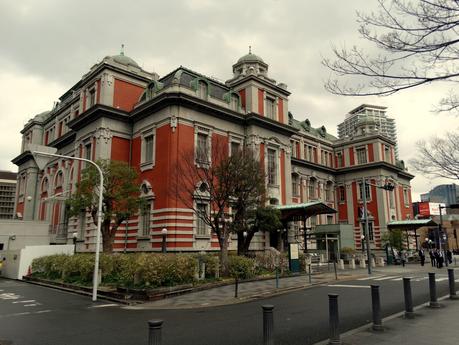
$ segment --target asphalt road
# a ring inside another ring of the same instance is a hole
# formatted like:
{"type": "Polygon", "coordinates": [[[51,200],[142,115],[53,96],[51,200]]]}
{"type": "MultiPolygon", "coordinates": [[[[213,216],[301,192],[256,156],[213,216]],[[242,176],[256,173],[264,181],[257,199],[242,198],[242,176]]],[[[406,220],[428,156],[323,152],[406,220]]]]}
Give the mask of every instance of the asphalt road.
{"type": "MultiPolygon", "coordinates": [[[[164,319],[163,345],[256,345],[262,343],[262,304],[273,304],[276,345],[297,345],[312,344],[328,337],[328,293],[339,293],[340,320],[342,332],[370,322],[371,314],[370,284],[380,284],[383,317],[403,310],[403,291],[401,275],[393,276],[386,275],[380,280],[339,281],[336,286],[318,286],[252,302],[219,307],[182,310],[133,310],[105,301],[99,301],[95,304],[87,297],[15,281],[0,279],[0,344],[27,345],[148,345],[148,332],[147,321],[151,319],[164,319]]],[[[412,282],[414,305],[424,303],[429,299],[427,274],[417,273],[412,282]]],[[[446,274],[436,274],[440,280],[437,284],[438,296],[445,295],[448,291],[446,274]]]]}

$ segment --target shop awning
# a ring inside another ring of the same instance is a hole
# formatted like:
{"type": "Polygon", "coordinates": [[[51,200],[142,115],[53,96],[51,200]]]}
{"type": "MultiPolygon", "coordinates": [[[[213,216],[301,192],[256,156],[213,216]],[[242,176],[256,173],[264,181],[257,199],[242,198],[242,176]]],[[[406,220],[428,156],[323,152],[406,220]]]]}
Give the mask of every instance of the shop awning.
{"type": "Polygon", "coordinates": [[[302,220],[311,216],[322,214],[328,214],[337,213],[336,210],[328,206],[322,202],[310,202],[308,203],[295,204],[283,205],[278,205],[275,207],[281,211],[281,220],[285,222],[286,221],[302,220]]]}
{"type": "Polygon", "coordinates": [[[388,229],[413,230],[415,230],[421,227],[428,226],[439,226],[436,222],[429,218],[430,219],[418,219],[408,220],[396,221],[392,221],[387,224],[388,229]]]}

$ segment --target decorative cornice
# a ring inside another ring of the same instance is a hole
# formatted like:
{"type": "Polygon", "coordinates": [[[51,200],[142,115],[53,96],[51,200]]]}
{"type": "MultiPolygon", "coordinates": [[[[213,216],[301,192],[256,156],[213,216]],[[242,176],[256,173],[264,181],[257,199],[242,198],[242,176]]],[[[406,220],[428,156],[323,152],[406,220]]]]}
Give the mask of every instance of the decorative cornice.
{"type": "Polygon", "coordinates": [[[96,105],[90,108],[79,116],[68,123],[68,127],[75,131],[76,131],[84,127],[98,119],[105,117],[117,120],[124,122],[129,122],[129,112],[100,104],[96,104],[96,105]]]}

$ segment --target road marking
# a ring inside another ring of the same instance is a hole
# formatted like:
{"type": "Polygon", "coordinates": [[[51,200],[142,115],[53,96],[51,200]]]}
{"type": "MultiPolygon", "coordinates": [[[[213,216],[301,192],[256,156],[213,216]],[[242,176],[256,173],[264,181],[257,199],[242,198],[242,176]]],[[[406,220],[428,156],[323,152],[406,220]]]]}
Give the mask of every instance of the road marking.
{"type": "Polygon", "coordinates": [[[435,279],[437,283],[438,282],[444,281],[449,279],[447,278],[439,278],[435,279]]]}
{"type": "Polygon", "coordinates": [[[378,281],[387,280],[395,278],[397,278],[400,276],[384,276],[386,277],[375,278],[374,280],[378,281]]]}
{"type": "Polygon", "coordinates": [[[52,311],[50,310],[43,310],[34,312],[36,314],[47,313],[52,311]]]}
{"type": "MultiPolygon", "coordinates": [[[[360,281],[361,281],[373,279],[376,277],[373,276],[369,276],[371,277],[367,277],[356,279],[360,281]]],[[[382,277],[380,276],[375,276],[378,277],[382,277]]]]}
{"type": "Polygon", "coordinates": [[[6,299],[4,300],[13,299],[18,299],[22,296],[17,295],[13,293],[4,293],[0,294],[0,299],[6,299]]]}
{"type": "Polygon", "coordinates": [[[23,301],[16,301],[12,302],[13,304],[24,303],[28,303],[37,302],[34,300],[27,300],[23,301]]]}
{"type": "Polygon", "coordinates": [[[326,286],[330,287],[339,287],[356,288],[370,288],[370,286],[362,285],[353,285],[337,284],[333,284],[329,285],[326,286]]]}
{"type": "Polygon", "coordinates": [[[112,307],[118,306],[118,304],[117,304],[111,303],[113,304],[105,304],[101,305],[91,306],[88,308],[97,308],[112,307]]]}
{"type": "Polygon", "coordinates": [[[413,281],[419,282],[420,281],[426,280],[429,278],[427,277],[420,277],[422,278],[417,278],[413,281]]]}
{"type": "Polygon", "coordinates": [[[32,304],[25,304],[24,307],[32,307],[40,305],[40,303],[36,303],[32,304]]]}
{"type": "Polygon", "coordinates": [[[399,277],[399,278],[392,279],[392,281],[399,281],[403,280],[403,277],[399,277]]]}

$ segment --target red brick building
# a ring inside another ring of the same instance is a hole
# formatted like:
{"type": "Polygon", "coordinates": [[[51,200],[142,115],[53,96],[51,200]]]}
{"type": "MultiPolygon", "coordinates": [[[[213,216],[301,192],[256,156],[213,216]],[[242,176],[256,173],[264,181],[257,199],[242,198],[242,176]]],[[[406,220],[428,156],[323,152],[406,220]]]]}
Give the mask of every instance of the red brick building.
{"type": "MultiPolygon", "coordinates": [[[[54,146],[60,154],[91,159],[109,159],[126,161],[140,172],[142,183],[141,194],[147,201],[148,207],[119,229],[114,246],[117,250],[158,250],[161,243],[161,228],[167,227],[167,245],[169,251],[189,251],[218,249],[217,240],[189,207],[169,195],[175,167],[185,149],[210,150],[217,140],[227,144],[228,152],[242,145],[247,145],[257,152],[265,167],[268,199],[271,204],[285,205],[319,200],[337,210],[337,214],[315,216],[308,219],[308,226],[314,228],[327,224],[351,224],[354,230],[353,236],[356,247],[360,247],[362,229],[358,211],[361,206],[362,177],[366,177],[373,184],[367,191],[368,207],[370,214],[370,239],[377,249],[381,244],[381,236],[390,220],[402,220],[412,217],[410,181],[413,177],[394,156],[394,141],[379,133],[372,120],[361,121],[356,125],[354,135],[341,140],[329,134],[325,127],[314,128],[308,120],[298,122],[288,110],[290,94],[285,84],[276,82],[268,76],[268,65],[252,52],[240,58],[233,66],[233,77],[224,83],[180,66],[163,77],[143,70],[135,61],[122,54],[106,57],[96,65],[62,96],[52,110],[37,115],[24,126],[21,153],[12,161],[19,167],[16,203],[16,214],[24,219],[49,220],[54,242],[66,242],[76,233],[79,239],[79,249],[83,251],[94,250],[95,227],[87,214],[68,219],[62,199],[74,189],[83,167],[78,161],[55,159],[44,170],[39,171],[28,148],[29,143],[54,146]],[[376,187],[390,181],[397,186],[393,192],[376,187]]],[[[270,245],[269,234],[260,233],[253,241],[253,249],[262,249],[270,245]]],[[[299,228],[292,223],[289,230],[289,239],[299,238],[299,228]]]]}

